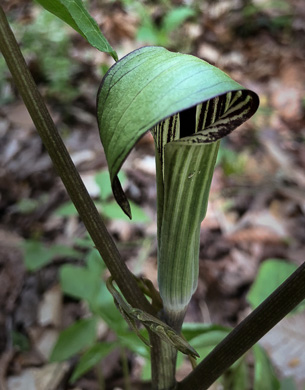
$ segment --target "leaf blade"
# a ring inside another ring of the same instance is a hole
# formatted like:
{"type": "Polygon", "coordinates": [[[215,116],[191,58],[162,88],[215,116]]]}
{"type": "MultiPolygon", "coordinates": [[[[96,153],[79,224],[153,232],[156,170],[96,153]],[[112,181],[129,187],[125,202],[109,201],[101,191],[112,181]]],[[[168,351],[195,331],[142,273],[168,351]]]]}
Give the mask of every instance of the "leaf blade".
{"type": "Polygon", "coordinates": [[[109,53],[114,59],[116,62],[118,58],[116,53],[100,30],[95,20],[93,19],[84,6],[81,0],[35,0],[47,10],[65,22],[84,37],[92,46],[103,52],[109,53]]]}
{"type": "Polygon", "coordinates": [[[72,384],[83,375],[95,366],[101,360],[109,354],[116,346],[116,342],[110,342],[106,343],[100,343],[95,345],[88,350],[84,354],[80,359],[72,374],[72,375],[69,381],[72,384]]]}
{"type": "Polygon", "coordinates": [[[88,319],[83,319],[78,321],[72,325],[61,332],[51,354],[50,360],[51,362],[62,361],[68,359],[81,351],[85,348],[93,344],[93,343],[96,338],[96,318],[92,317],[88,319]]]}

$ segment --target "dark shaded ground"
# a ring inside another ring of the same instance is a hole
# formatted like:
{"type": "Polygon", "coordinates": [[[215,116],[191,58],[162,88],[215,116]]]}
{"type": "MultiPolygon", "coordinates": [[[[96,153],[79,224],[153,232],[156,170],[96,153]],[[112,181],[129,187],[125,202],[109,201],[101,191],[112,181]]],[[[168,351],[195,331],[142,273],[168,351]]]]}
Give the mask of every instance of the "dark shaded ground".
{"type": "MultiPolygon", "coordinates": [[[[234,326],[250,311],[245,296],[256,275],[259,264],[269,258],[285,259],[297,265],[304,261],[305,239],[305,143],[305,42],[305,3],[300,0],[285,2],[287,8],[260,7],[260,2],[234,2],[196,3],[198,14],[179,29],[169,41],[169,47],[175,50],[188,51],[224,69],[235,79],[258,93],[261,100],[261,107],[255,117],[223,142],[223,157],[215,172],[211,193],[208,213],[201,232],[200,269],[199,284],[187,314],[187,321],[210,322],[234,326]]],[[[77,217],[63,218],[56,217],[53,211],[68,198],[55,172],[27,113],[11,82],[9,73],[5,71],[2,77],[7,81],[1,92],[12,99],[8,104],[3,97],[0,110],[0,275],[0,389],[18,389],[31,388],[25,374],[27,368],[36,367],[35,376],[55,375],[46,364],[48,351],[60,329],[84,315],[86,311],[80,303],[63,298],[58,288],[58,266],[71,259],[60,258],[35,274],[26,272],[20,246],[25,239],[36,238],[50,245],[60,243],[71,244],[74,238],[84,236],[84,229],[77,217]],[[45,327],[39,311],[48,291],[55,300],[55,316],[45,327]],[[27,336],[31,347],[28,352],[19,353],[12,346],[12,330],[27,336]],[[5,378],[22,374],[19,387],[5,378]],[[32,205],[25,207],[23,200],[28,199],[32,205]]],[[[73,45],[68,48],[71,58],[78,65],[69,82],[78,92],[76,96],[63,102],[58,94],[48,95],[48,77],[42,70],[36,53],[26,56],[32,73],[47,101],[53,117],[78,168],[94,197],[96,188],[92,184],[95,172],[107,166],[99,139],[95,116],[95,96],[101,77],[99,67],[110,65],[110,61],[104,54],[94,53],[78,35],[70,34],[73,45]]],[[[110,221],[109,228],[119,243],[123,257],[134,270],[140,267],[145,275],[156,282],[156,225],[154,221],[147,225],[135,225],[110,221]],[[148,258],[145,262],[138,260],[144,251],[138,245],[127,245],[146,236],[153,237],[147,251],[148,258]]],[[[156,200],[152,139],[148,134],[137,147],[123,167],[128,178],[127,191],[130,198],[154,217],[156,200]]],[[[117,3],[92,1],[90,5],[105,34],[119,50],[120,57],[143,44],[134,38],[141,21],[136,12],[117,3]]],[[[12,21],[24,26],[34,20],[37,10],[33,10],[31,2],[14,0],[3,3],[12,21]]],[[[91,373],[82,379],[73,388],[65,383],[72,363],[59,364],[54,368],[61,380],[53,389],[98,389],[95,375],[91,373]]],[[[121,382],[119,355],[111,354],[104,373],[108,388],[114,388],[115,381],[121,382]]],[[[147,9],[155,15],[156,24],[163,14],[165,8],[157,4],[147,9]]],[[[130,367],[135,373],[140,363],[130,356],[130,367]]],[[[42,384],[36,389],[45,389],[42,384]]]]}

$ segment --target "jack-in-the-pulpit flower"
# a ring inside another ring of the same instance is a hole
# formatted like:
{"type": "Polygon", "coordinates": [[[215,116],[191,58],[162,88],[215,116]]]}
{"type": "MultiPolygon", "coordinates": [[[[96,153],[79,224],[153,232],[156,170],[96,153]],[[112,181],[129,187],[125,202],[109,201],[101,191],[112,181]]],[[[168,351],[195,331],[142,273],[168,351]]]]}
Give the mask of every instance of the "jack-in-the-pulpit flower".
{"type": "Polygon", "coordinates": [[[160,292],[166,312],[184,312],[197,286],[199,257],[199,241],[200,225],[205,216],[209,192],[220,140],[253,115],[259,104],[257,95],[234,81],[226,74],[215,67],[193,56],[172,52],[160,47],[144,47],[129,54],[112,66],[103,79],[98,95],[97,105],[98,109],[97,115],[101,138],[108,163],[114,196],[126,214],[130,216],[129,204],[117,177],[118,172],[127,156],[137,141],[149,130],[153,133],[156,149],[158,231],[158,279],[160,292]]]}

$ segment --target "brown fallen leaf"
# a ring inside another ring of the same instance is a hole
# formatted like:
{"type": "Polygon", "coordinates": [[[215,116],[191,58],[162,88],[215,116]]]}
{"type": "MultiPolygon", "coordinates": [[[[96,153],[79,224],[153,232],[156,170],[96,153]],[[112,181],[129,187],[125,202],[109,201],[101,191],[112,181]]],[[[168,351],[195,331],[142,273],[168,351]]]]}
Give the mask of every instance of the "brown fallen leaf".
{"type": "Polygon", "coordinates": [[[284,238],[268,228],[263,227],[259,226],[254,226],[252,227],[248,227],[230,234],[226,236],[226,239],[234,243],[253,242],[257,242],[267,244],[276,244],[284,242],[284,238]]]}

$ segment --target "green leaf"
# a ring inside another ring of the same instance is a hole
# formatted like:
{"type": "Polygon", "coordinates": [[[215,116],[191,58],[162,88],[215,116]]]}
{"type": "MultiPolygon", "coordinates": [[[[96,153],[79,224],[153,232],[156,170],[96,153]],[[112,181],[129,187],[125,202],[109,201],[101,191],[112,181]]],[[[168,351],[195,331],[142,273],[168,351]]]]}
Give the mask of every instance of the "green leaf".
{"type": "Polygon", "coordinates": [[[294,379],[290,377],[286,378],[285,378],[280,381],[280,390],[297,390],[297,388],[294,379]]]}
{"type": "Polygon", "coordinates": [[[126,330],[127,326],[123,318],[114,303],[113,298],[106,287],[105,282],[101,279],[101,274],[96,266],[88,268],[70,265],[63,265],[60,270],[60,282],[64,293],[75,298],[85,300],[89,303],[91,311],[95,314],[100,316],[108,325],[111,328],[117,332],[126,330]]]}
{"type": "Polygon", "coordinates": [[[197,351],[200,356],[200,361],[204,359],[229,333],[229,331],[213,330],[209,331],[211,332],[207,332],[200,335],[192,339],[191,342],[192,347],[197,351]]]}
{"type": "Polygon", "coordinates": [[[12,344],[15,349],[23,352],[28,351],[31,349],[30,342],[28,338],[23,334],[19,332],[15,331],[11,331],[11,336],[12,344]]]}
{"type": "Polygon", "coordinates": [[[106,266],[100,254],[97,249],[93,248],[92,248],[86,256],[85,260],[89,271],[98,275],[102,275],[103,271],[104,271],[106,270],[106,266]]]}
{"type": "Polygon", "coordinates": [[[30,271],[36,271],[44,266],[48,264],[55,258],[65,258],[65,257],[77,259],[81,257],[80,253],[72,248],[64,245],[59,245],[45,246],[41,241],[33,240],[26,240],[22,245],[24,252],[24,258],[26,269],[30,271]]]}
{"type": "Polygon", "coordinates": [[[85,8],[82,0],[35,0],[47,10],[65,22],[84,37],[92,46],[103,52],[108,52],[117,62],[117,55],[107,40],[101,32],[98,25],[85,8]]]}
{"type": "MultiPolygon", "coordinates": [[[[131,331],[128,327],[124,329],[118,331],[118,336],[121,344],[133,352],[147,359],[149,359],[150,355],[149,347],[145,345],[135,332],[131,331]]],[[[145,328],[138,331],[142,334],[143,338],[144,336],[148,341],[148,333],[145,328]]]]}
{"type": "Polygon", "coordinates": [[[218,343],[224,339],[230,332],[231,328],[218,325],[211,324],[193,323],[183,323],[182,334],[186,339],[199,354],[200,356],[200,361],[204,359],[215,347],[218,343]]]}
{"type": "MultiPolygon", "coordinates": [[[[148,131],[167,118],[192,107],[199,105],[197,115],[201,116],[199,123],[198,132],[202,130],[201,122],[214,123],[215,115],[211,110],[215,109],[219,106],[219,113],[226,111],[217,125],[197,137],[193,137],[189,142],[210,142],[215,141],[230,132],[254,114],[258,106],[258,98],[255,93],[246,89],[234,81],[226,74],[204,61],[193,56],[170,52],[160,47],[145,47],[134,51],[123,58],[119,62],[112,66],[103,79],[98,95],[97,106],[97,114],[101,138],[104,148],[108,164],[114,196],[126,214],[130,216],[130,210],[128,202],[119,182],[117,175],[124,161],[137,141],[148,131]],[[221,96],[220,105],[212,102],[209,109],[206,104],[200,104],[221,96]],[[205,115],[207,111],[209,115],[208,121],[205,115]]],[[[188,130],[181,137],[191,136],[196,132],[190,125],[188,130]]]]}
{"type": "Polygon", "coordinates": [[[73,372],[71,377],[69,381],[72,384],[79,378],[91,369],[110,353],[114,348],[118,344],[114,342],[109,342],[107,343],[99,343],[95,345],[83,354],[73,372]]]}
{"type": "Polygon", "coordinates": [[[102,282],[101,273],[92,272],[88,269],[84,267],[75,266],[71,265],[63,265],[60,269],[60,282],[62,289],[64,293],[71,296],[75,298],[86,300],[89,304],[94,306],[96,299],[98,293],[102,282]]]}
{"type": "Polygon", "coordinates": [[[65,203],[58,208],[55,213],[57,216],[64,217],[77,216],[78,214],[78,213],[74,205],[71,201],[69,201],[65,203]]]}
{"type": "Polygon", "coordinates": [[[166,33],[168,33],[176,29],[177,28],[185,21],[190,17],[194,16],[196,12],[192,9],[188,7],[183,7],[183,6],[174,9],[167,13],[164,19],[162,26],[166,33]]]}
{"type": "Polygon", "coordinates": [[[102,283],[100,287],[99,293],[97,295],[95,299],[95,305],[94,310],[108,325],[112,329],[117,333],[126,332],[127,324],[116,306],[114,302],[113,297],[108,290],[105,283],[102,283]]]}
{"type": "MultiPolygon", "coordinates": [[[[100,190],[100,199],[103,201],[107,200],[112,194],[111,182],[110,179],[108,170],[104,170],[95,175],[95,181],[98,186],[100,190]]],[[[122,170],[118,175],[120,181],[122,185],[124,185],[127,179],[126,175],[122,170]]]]}
{"type": "Polygon", "coordinates": [[[95,181],[98,186],[100,190],[100,196],[101,200],[107,200],[112,194],[111,184],[108,171],[102,171],[95,175],[95,181]]]}
{"type": "Polygon", "coordinates": [[[233,329],[230,328],[215,324],[195,323],[189,323],[185,322],[183,325],[182,332],[184,336],[190,343],[192,339],[193,339],[198,336],[201,336],[202,334],[217,331],[223,332],[227,334],[233,329]]]}
{"type": "MultiPolygon", "coordinates": [[[[101,207],[101,212],[105,217],[110,219],[113,220],[124,220],[129,221],[129,219],[115,201],[111,201],[111,202],[104,203],[100,205],[101,207]]],[[[145,223],[150,221],[150,219],[146,213],[138,206],[132,202],[129,202],[131,209],[131,210],[133,217],[132,222],[137,223],[145,223]]]]}
{"type": "Polygon", "coordinates": [[[263,262],[260,267],[256,278],[247,296],[247,299],[253,308],[255,308],[260,304],[283,282],[297,269],[297,266],[286,261],[281,260],[277,259],[270,259],[263,262]]]}
{"type": "Polygon", "coordinates": [[[80,352],[87,347],[92,345],[96,339],[96,318],[92,317],[93,318],[79,320],[71,326],[61,332],[53,350],[51,354],[50,360],[51,362],[62,361],[66,360],[80,352]]]}
{"type": "Polygon", "coordinates": [[[249,388],[249,374],[247,364],[245,360],[246,359],[241,359],[241,360],[238,365],[230,370],[230,376],[231,376],[230,381],[231,387],[229,388],[236,390],[244,390],[249,388]]]}
{"type": "Polygon", "coordinates": [[[274,370],[268,357],[264,349],[257,344],[253,347],[254,359],[255,357],[254,364],[254,390],[280,390],[280,384],[278,380],[275,375],[274,370]]]}

